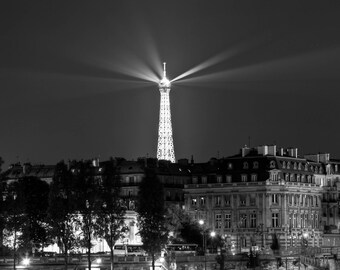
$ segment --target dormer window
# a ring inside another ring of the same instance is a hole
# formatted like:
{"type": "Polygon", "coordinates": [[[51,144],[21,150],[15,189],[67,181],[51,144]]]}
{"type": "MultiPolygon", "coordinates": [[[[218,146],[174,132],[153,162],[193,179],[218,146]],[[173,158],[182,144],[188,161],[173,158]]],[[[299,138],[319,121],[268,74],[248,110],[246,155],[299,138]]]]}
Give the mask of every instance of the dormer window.
{"type": "Polygon", "coordinates": [[[271,160],[273,161],[270,161],[270,168],[275,168],[275,161],[271,160]]]}
{"type": "Polygon", "coordinates": [[[248,162],[244,162],[243,165],[243,169],[248,169],[248,162]]]}
{"type": "Polygon", "coordinates": [[[253,169],[258,169],[259,165],[260,164],[256,161],[254,162],[253,163],[253,169]]]}

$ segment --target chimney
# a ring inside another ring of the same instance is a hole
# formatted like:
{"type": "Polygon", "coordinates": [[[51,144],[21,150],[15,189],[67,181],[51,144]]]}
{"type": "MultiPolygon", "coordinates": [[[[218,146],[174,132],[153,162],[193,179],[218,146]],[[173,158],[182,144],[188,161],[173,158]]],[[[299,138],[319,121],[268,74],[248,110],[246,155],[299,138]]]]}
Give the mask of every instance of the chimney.
{"type": "Polygon", "coordinates": [[[262,156],[268,155],[268,146],[266,145],[261,145],[263,146],[258,146],[257,149],[257,151],[259,155],[264,155],[262,156]]]}
{"type": "Polygon", "coordinates": [[[280,156],[284,156],[284,148],[281,147],[279,150],[279,154],[280,156]]]}
{"type": "Polygon", "coordinates": [[[297,158],[298,149],[296,148],[288,148],[287,151],[288,151],[288,155],[291,157],[293,157],[297,158]]]}
{"type": "Polygon", "coordinates": [[[276,145],[271,145],[269,146],[268,147],[268,155],[276,156],[276,145]]]}
{"type": "Polygon", "coordinates": [[[241,150],[242,157],[244,157],[249,154],[250,150],[249,146],[248,148],[247,145],[245,145],[241,150]]]}

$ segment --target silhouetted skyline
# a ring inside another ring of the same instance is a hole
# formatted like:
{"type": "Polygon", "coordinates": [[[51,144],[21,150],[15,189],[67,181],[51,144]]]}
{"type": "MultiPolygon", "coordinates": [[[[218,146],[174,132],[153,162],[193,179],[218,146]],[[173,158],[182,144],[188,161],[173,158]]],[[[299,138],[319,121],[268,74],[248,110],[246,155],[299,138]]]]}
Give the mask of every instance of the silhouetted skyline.
{"type": "Polygon", "coordinates": [[[186,1],[3,1],[0,10],[1,25],[0,38],[0,124],[0,156],[7,162],[55,163],[62,160],[98,157],[105,159],[118,156],[133,159],[143,156],[156,157],[159,108],[159,96],[156,73],[160,79],[162,62],[167,62],[167,73],[170,80],[195,67],[197,71],[172,83],[170,96],[176,158],[190,158],[193,154],[195,161],[206,161],[211,157],[232,155],[250,141],[251,146],[274,143],[283,147],[298,147],[300,153],[329,152],[335,157],[340,157],[340,143],[338,139],[339,92],[340,42],[338,31],[340,25],[339,4],[311,1],[285,2],[261,1],[217,1],[190,0],[186,1]]]}

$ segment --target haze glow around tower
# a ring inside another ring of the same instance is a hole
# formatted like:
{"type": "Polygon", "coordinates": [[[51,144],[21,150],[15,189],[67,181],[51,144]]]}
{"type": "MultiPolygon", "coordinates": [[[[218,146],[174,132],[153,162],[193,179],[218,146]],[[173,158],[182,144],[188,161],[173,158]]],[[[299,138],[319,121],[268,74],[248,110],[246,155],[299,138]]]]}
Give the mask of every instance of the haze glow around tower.
{"type": "Polygon", "coordinates": [[[163,63],[163,78],[159,81],[160,101],[159,126],[158,134],[157,157],[158,160],[168,160],[174,163],[175,161],[175,156],[173,139],[172,132],[171,112],[170,105],[170,95],[169,95],[171,88],[171,84],[166,75],[166,63],[163,63]]]}

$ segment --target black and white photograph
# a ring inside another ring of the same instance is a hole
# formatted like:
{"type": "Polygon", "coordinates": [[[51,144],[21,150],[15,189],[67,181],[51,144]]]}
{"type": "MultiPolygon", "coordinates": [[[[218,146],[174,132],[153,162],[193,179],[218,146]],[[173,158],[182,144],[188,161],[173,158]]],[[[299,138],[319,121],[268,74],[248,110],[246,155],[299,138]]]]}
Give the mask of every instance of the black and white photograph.
{"type": "Polygon", "coordinates": [[[340,1],[197,0],[2,0],[0,6],[0,270],[247,270],[340,270],[340,1]]]}

